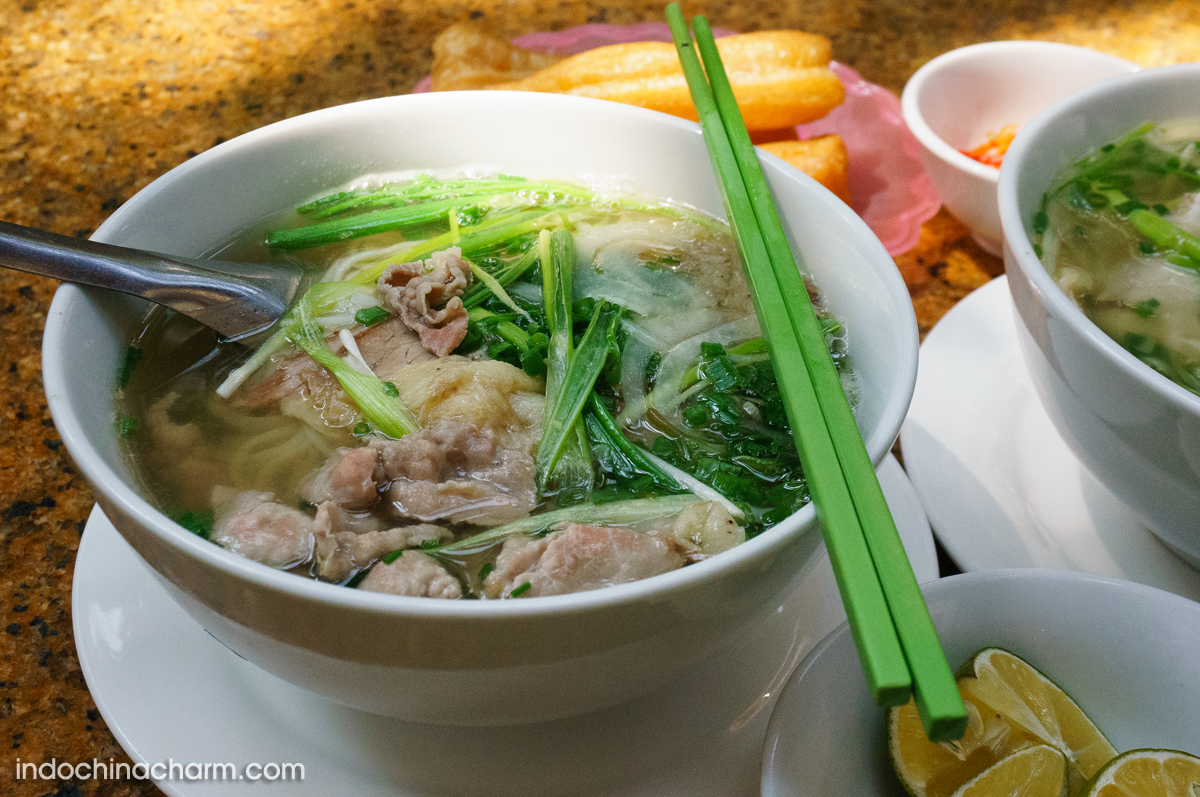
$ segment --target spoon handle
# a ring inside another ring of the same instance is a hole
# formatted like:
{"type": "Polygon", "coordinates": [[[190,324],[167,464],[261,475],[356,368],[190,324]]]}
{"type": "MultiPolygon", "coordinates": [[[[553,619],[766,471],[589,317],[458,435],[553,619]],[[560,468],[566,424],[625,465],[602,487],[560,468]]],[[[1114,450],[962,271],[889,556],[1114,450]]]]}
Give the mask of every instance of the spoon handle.
{"type": "Polygon", "coordinates": [[[0,221],[0,266],[66,281],[124,292],[170,307],[232,338],[256,332],[274,322],[285,310],[299,280],[299,269],[289,265],[240,264],[176,257],[66,236],[0,221]]]}

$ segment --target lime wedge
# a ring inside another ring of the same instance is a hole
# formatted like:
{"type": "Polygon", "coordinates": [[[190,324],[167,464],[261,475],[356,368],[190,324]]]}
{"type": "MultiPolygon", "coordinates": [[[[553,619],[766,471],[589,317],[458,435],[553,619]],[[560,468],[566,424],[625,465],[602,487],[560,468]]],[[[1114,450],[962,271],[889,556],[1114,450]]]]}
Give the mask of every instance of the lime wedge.
{"type": "Polygon", "coordinates": [[[1060,751],[1047,745],[1036,745],[1019,751],[1001,760],[968,782],[955,792],[953,797],[1066,797],[1068,779],[1066,759],[1060,751]]]}
{"type": "Polygon", "coordinates": [[[1070,794],[1077,794],[1085,782],[1116,755],[1116,750],[1077,704],[1056,684],[1023,659],[1001,648],[985,648],[968,659],[958,673],[960,691],[967,696],[985,713],[989,712],[1005,721],[1017,732],[1035,737],[1038,742],[1055,747],[1067,758],[1070,794]]]}
{"type": "Polygon", "coordinates": [[[1014,752],[1038,744],[1038,740],[1030,734],[1014,729],[994,712],[984,707],[963,691],[961,680],[958,687],[968,714],[967,730],[959,741],[934,743],[927,739],[914,702],[890,709],[887,716],[889,754],[894,770],[905,789],[913,797],[949,797],[966,783],[1014,752]]]}
{"type": "Polygon", "coordinates": [[[1157,749],[1140,749],[1124,753],[1116,757],[1100,770],[1085,787],[1084,797],[1194,797],[1200,794],[1200,758],[1183,752],[1157,749]]]}

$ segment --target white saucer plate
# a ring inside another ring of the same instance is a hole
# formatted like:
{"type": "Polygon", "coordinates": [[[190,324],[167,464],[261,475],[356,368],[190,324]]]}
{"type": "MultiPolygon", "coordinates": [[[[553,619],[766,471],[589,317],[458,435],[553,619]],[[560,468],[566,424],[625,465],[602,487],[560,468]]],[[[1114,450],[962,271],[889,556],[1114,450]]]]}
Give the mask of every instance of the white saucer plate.
{"type": "MultiPolygon", "coordinates": [[[[420,795],[644,795],[657,797],[758,795],[761,746],[776,695],[799,661],[845,618],[827,556],[823,552],[803,570],[758,621],[667,688],[595,714],[549,723],[498,728],[454,728],[407,723],[350,709],[276,679],[243,660],[217,642],[176,605],[100,511],[92,511],[77,557],[72,597],[75,640],[86,681],[107,724],[134,762],[232,763],[240,774],[250,763],[303,763],[304,781],[264,783],[176,778],[155,781],[169,795],[240,795],[267,784],[271,793],[406,797],[420,795]]],[[[932,534],[915,493],[897,462],[890,455],[880,470],[881,482],[919,582],[938,578],[932,534]]]]}
{"type": "Polygon", "coordinates": [[[1076,570],[1138,582],[1200,601],[1200,573],[1171,552],[1079,463],[1056,430],[1037,397],[1017,342],[1015,312],[1005,276],[997,278],[962,300],[935,326],[921,346],[916,391],[900,435],[905,467],[940,542],[963,571],[1032,567],[1076,570]]]}

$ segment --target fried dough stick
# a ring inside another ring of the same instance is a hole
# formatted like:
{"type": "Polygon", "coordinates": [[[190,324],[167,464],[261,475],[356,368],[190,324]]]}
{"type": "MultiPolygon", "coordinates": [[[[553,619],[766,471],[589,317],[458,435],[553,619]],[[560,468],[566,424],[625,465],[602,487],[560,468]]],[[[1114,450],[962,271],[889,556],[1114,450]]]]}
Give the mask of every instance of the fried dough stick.
{"type": "MultiPolygon", "coordinates": [[[[717,42],[748,128],[752,130],[770,130],[790,127],[819,119],[844,100],[844,86],[828,68],[831,51],[827,38],[797,31],[768,31],[725,37],[717,42]]],[[[605,99],[640,106],[695,120],[691,99],[672,44],[660,42],[640,42],[602,47],[575,55],[523,79],[489,86],[496,89],[552,92],[605,99]]]]}

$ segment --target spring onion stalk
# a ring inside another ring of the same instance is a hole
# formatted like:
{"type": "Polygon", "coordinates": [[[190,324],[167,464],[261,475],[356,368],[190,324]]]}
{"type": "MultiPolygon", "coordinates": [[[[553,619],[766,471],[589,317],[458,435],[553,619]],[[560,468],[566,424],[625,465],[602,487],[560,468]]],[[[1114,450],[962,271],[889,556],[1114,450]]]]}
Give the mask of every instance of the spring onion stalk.
{"type": "Polygon", "coordinates": [[[628,440],[593,390],[589,400],[588,427],[595,434],[602,434],[605,440],[638,470],[649,475],[660,485],[667,489],[691,493],[701,500],[720,503],[733,517],[741,519],[745,516],[741,509],[717,490],[628,440]]]}
{"type": "MultiPolygon", "coordinates": [[[[544,494],[553,476],[558,489],[592,491],[594,480],[590,449],[578,409],[572,415],[560,406],[561,388],[570,384],[570,373],[574,360],[572,301],[572,277],[575,259],[574,237],[566,230],[544,230],[539,234],[538,249],[542,269],[544,306],[549,337],[546,362],[546,396],[543,425],[543,436],[536,461],[538,491],[544,494]]],[[[597,368],[585,389],[583,400],[600,372],[597,368]]],[[[605,358],[607,354],[607,341],[602,341],[605,358]]]]}
{"type": "Polygon", "coordinates": [[[227,399],[278,351],[288,343],[287,335],[281,331],[276,331],[253,355],[240,366],[232,371],[217,389],[216,393],[223,398],[227,399]]]}
{"type": "Polygon", "coordinates": [[[298,213],[316,218],[325,218],[343,213],[375,207],[393,206],[406,203],[425,202],[464,196],[468,193],[505,192],[529,196],[538,195],[549,198],[568,197],[586,202],[594,200],[594,193],[578,186],[556,181],[531,181],[518,177],[506,177],[487,180],[438,180],[427,175],[421,175],[408,184],[385,186],[374,190],[342,192],[318,199],[299,208],[298,213]]]}
{"type": "Polygon", "coordinates": [[[349,398],[357,404],[369,424],[387,436],[398,439],[418,428],[415,418],[399,399],[395,397],[384,382],[373,375],[360,373],[346,360],[336,355],[325,341],[325,331],[313,317],[310,304],[303,301],[297,307],[295,317],[286,327],[288,338],[307,353],[313,360],[327,369],[341,384],[349,398]]]}
{"type": "MultiPolygon", "coordinates": [[[[577,350],[571,356],[565,373],[552,400],[547,398],[547,411],[543,429],[543,437],[538,448],[536,462],[541,483],[555,468],[562,456],[573,431],[581,426],[580,415],[607,360],[609,352],[608,336],[620,317],[621,309],[602,301],[597,303],[591,320],[577,350]]],[[[555,344],[552,337],[551,348],[555,344]]]]}
{"type": "MultiPolygon", "coordinates": [[[[538,261],[539,251],[537,246],[531,248],[520,257],[492,276],[499,285],[506,286],[524,275],[538,261]]],[[[469,309],[478,306],[487,300],[494,292],[487,282],[470,287],[463,298],[463,305],[469,309]]]]}
{"type": "Polygon", "coordinates": [[[472,261],[467,261],[474,276],[503,303],[517,314],[521,315],[527,319],[531,318],[526,311],[517,305],[498,280],[492,275],[472,261]]]}
{"type": "Polygon", "coordinates": [[[572,236],[567,232],[552,233],[545,229],[539,235],[538,245],[539,257],[542,264],[543,295],[546,323],[550,338],[546,394],[547,406],[553,405],[557,397],[558,388],[569,366],[574,349],[573,336],[572,281],[574,262],[574,242],[572,236]]]}
{"type": "Polygon", "coordinates": [[[422,260],[435,252],[456,244],[460,246],[464,256],[469,256],[519,236],[535,232],[544,228],[556,227],[562,224],[561,216],[544,208],[537,208],[489,219],[472,226],[470,232],[462,234],[457,242],[450,233],[437,236],[399,254],[384,258],[365,268],[353,277],[352,281],[361,285],[374,285],[390,263],[422,260]]]}
{"type": "Polygon", "coordinates": [[[624,434],[594,390],[589,396],[586,415],[584,421],[594,447],[604,445],[609,449],[610,455],[620,461],[620,467],[611,469],[619,473],[623,470],[629,472],[637,472],[649,475],[661,489],[671,492],[687,492],[677,480],[658,467],[645,456],[647,453],[626,438],[624,434]]]}
{"type": "Polygon", "coordinates": [[[433,554],[448,553],[460,554],[474,552],[516,536],[530,536],[553,530],[558,525],[569,523],[608,525],[615,524],[629,524],[676,515],[699,501],[694,495],[681,495],[623,500],[600,504],[583,504],[543,513],[497,527],[436,550],[433,554]]]}
{"type": "Polygon", "coordinates": [[[507,319],[512,316],[500,316],[482,308],[473,308],[468,311],[468,319],[469,323],[475,324],[492,319],[501,319],[494,322],[493,328],[500,337],[517,347],[523,353],[529,348],[531,341],[531,335],[507,319]]]}
{"type": "Polygon", "coordinates": [[[1115,212],[1123,217],[1161,252],[1165,260],[1173,265],[1200,272],[1200,238],[1161,216],[1141,203],[1132,199],[1118,189],[1102,189],[1097,192],[1104,196],[1115,212]]]}
{"type": "Polygon", "coordinates": [[[286,328],[294,323],[302,306],[307,314],[318,321],[338,308],[341,303],[355,294],[368,292],[362,286],[349,281],[328,281],[314,284],[308,288],[301,300],[281,321],[279,327],[272,335],[246,362],[230,373],[216,391],[222,398],[228,398],[277,352],[290,342],[286,328]]]}
{"type": "Polygon", "coordinates": [[[296,228],[272,231],[267,234],[267,244],[271,249],[290,251],[309,248],[407,227],[423,225],[447,218],[452,211],[465,205],[486,205],[506,195],[475,194],[451,199],[405,206],[388,210],[377,211],[296,228]]]}

